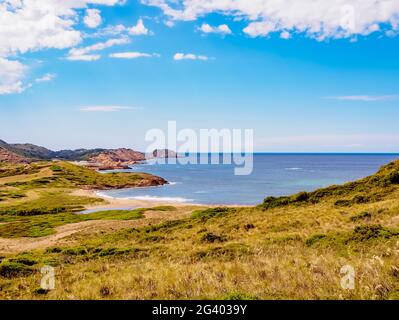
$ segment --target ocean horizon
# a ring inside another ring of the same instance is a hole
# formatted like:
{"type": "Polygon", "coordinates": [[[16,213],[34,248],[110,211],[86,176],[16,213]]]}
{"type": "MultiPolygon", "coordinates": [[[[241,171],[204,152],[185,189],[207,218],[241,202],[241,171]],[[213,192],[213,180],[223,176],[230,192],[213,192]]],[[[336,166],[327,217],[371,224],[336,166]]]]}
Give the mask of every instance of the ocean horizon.
{"type": "MultiPolygon", "coordinates": [[[[399,154],[395,153],[254,153],[254,168],[252,174],[245,176],[234,176],[234,164],[191,164],[183,165],[178,163],[174,164],[159,164],[149,162],[132,166],[130,170],[116,170],[126,172],[145,172],[165,178],[169,183],[165,186],[102,191],[100,195],[114,198],[127,199],[211,205],[255,205],[261,203],[266,196],[281,196],[288,195],[303,191],[310,191],[363,178],[374,173],[383,165],[398,158],[399,154]]],[[[192,154],[191,158],[201,154],[192,154]]]]}

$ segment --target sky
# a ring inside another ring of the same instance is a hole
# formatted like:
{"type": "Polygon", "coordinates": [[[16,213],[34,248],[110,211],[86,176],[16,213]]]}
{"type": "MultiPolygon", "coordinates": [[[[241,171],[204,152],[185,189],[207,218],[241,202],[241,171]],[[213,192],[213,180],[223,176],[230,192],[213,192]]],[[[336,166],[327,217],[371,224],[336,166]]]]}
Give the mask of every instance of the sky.
{"type": "Polygon", "coordinates": [[[265,152],[399,152],[399,26],[399,0],[181,0],[0,0],[0,139],[11,143],[29,142],[56,150],[95,147],[111,148],[126,147],[144,151],[148,143],[144,141],[145,133],[152,128],[166,129],[168,120],[176,121],[178,129],[254,129],[254,151],[265,152]]]}

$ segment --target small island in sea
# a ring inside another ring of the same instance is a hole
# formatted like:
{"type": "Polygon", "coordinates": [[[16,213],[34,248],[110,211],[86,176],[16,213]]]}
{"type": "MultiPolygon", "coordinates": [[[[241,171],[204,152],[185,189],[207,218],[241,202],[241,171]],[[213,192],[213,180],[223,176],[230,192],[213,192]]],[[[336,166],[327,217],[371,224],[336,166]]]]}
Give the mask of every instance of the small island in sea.
{"type": "Polygon", "coordinates": [[[190,204],[113,199],[99,196],[95,191],[124,188],[162,186],[168,182],[163,178],[140,172],[116,172],[98,173],[103,164],[93,167],[92,160],[106,159],[108,167],[110,155],[118,168],[128,162],[141,161],[136,152],[127,150],[63,151],[64,156],[34,145],[9,145],[3,141],[0,150],[0,269],[1,288],[0,295],[2,299],[275,299],[392,299],[398,297],[399,249],[399,212],[397,201],[399,194],[399,161],[394,161],[383,166],[375,174],[356,181],[289,196],[267,197],[256,206],[209,206],[190,204]],[[56,268],[59,280],[54,290],[45,290],[39,287],[41,268],[49,263],[56,268]],[[353,266],[359,275],[355,291],[343,290],[339,283],[342,277],[341,268],[348,265],[353,266]],[[75,163],[83,160],[86,165],[75,163]]]}

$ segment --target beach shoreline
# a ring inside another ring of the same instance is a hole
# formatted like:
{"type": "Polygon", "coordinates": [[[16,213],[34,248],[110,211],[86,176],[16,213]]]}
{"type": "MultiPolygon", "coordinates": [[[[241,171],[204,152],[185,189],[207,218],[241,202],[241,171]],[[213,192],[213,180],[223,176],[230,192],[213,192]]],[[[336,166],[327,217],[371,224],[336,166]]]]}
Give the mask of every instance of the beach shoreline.
{"type": "Polygon", "coordinates": [[[79,189],[72,192],[73,195],[78,196],[100,198],[105,202],[91,205],[84,206],[86,210],[108,210],[136,208],[148,208],[160,206],[188,207],[208,208],[215,207],[249,207],[244,205],[218,204],[202,204],[187,202],[181,202],[162,200],[142,200],[121,198],[117,198],[106,196],[101,194],[101,190],[91,190],[79,189]]]}

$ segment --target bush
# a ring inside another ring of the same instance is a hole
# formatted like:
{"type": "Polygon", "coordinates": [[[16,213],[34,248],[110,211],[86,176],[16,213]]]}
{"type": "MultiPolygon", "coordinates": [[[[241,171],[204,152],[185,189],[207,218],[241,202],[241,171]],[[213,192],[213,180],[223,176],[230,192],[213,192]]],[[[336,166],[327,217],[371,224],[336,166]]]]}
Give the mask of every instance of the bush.
{"type": "Polygon", "coordinates": [[[346,207],[351,205],[351,201],[349,200],[338,200],[333,204],[336,206],[342,207],[346,207]]]}
{"type": "Polygon", "coordinates": [[[204,210],[198,210],[193,212],[192,214],[192,218],[196,218],[207,219],[215,217],[222,217],[227,215],[228,214],[235,212],[235,209],[233,208],[217,207],[219,208],[212,208],[204,210]]]}
{"type": "Polygon", "coordinates": [[[305,241],[305,243],[307,246],[311,246],[317,242],[327,237],[325,236],[327,235],[321,234],[316,234],[312,236],[305,241]]]}
{"type": "Polygon", "coordinates": [[[297,194],[292,196],[292,201],[297,202],[301,202],[308,201],[309,199],[309,193],[305,192],[301,192],[297,194]]]}
{"type": "Polygon", "coordinates": [[[19,257],[8,260],[11,262],[13,262],[21,264],[28,266],[32,266],[38,263],[37,261],[31,258],[27,257],[19,257]]]}
{"type": "Polygon", "coordinates": [[[360,214],[352,216],[350,219],[351,221],[355,222],[361,220],[366,220],[371,219],[372,215],[370,212],[361,212],[360,214]]]}
{"type": "Polygon", "coordinates": [[[62,167],[61,167],[57,165],[54,165],[49,168],[54,172],[60,172],[62,171],[62,167]]]}
{"type": "Polygon", "coordinates": [[[257,296],[245,293],[231,293],[222,298],[224,299],[222,300],[259,300],[259,298],[257,296]]]}
{"type": "Polygon", "coordinates": [[[35,272],[34,271],[34,270],[28,266],[24,264],[18,262],[8,261],[3,261],[0,265],[0,276],[6,278],[13,278],[18,277],[27,276],[35,272]]]}
{"type": "Polygon", "coordinates": [[[202,235],[200,240],[203,242],[211,243],[218,242],[223,242],[227,240],[225,236],[221,236],[217,235],[214,234],[209,232],[210,233],[204,233],[206,234],[202,235]]]}
{"type": "Polygon", "coordinates": [[[286,206],[292,204],[296,204],[305,203],[309,201],[310,199],[310,194],[307,192],[301,192],[288,197],[289,196],[275,197],[271,196],[266,198],[263,203],[259,207],[264,209],[268,209],[286,206]]]}
{"type": "Polygon", "coordinates": [[[373,239],[382,238],[388,239],[395,235],[399,234],[397,233],[392,231],[378,224],[376,225],[367,225],[359,226],[355,227],[351,240],[355,240],[362,241],[373,239]]]}

